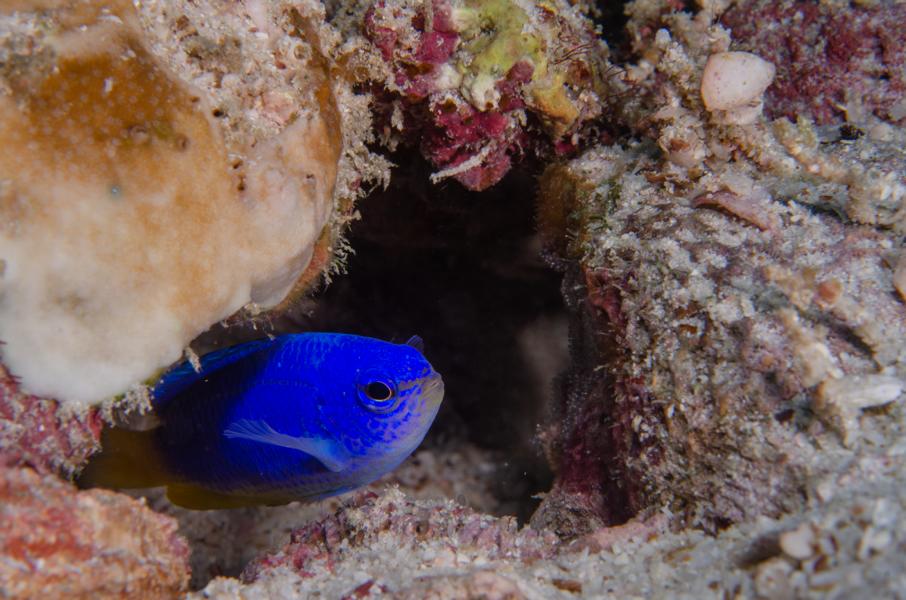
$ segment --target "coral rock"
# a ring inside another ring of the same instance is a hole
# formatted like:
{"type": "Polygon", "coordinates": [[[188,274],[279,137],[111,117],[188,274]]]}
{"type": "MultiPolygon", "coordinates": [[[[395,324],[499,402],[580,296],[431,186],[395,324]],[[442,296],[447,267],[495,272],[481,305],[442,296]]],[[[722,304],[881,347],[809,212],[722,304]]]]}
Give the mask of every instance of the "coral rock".
{"type": "Polygon", "coordinates": [[[0,15],[0,290],[5,298],[0,313],[1,360],[29,392],[84,407],[124,391],[179,358],[185,345],[203,330],[250,303],[266,307],[280,303],[304,272],[332,217],[342,143],[341,119],[317,31],[305,23],[324,18],[318,7],[271,3],[254,14],[232,3],[144,3],[98,2],[62,2],[0,15]]]}
{"type": "Polygon", "coordinates": [[[102,420],[95,409],[83,415],[61,410],[57,401],[38,398],[21,392],[16,382],[0,366],[0,464],[7,466],[29,465],[41,473],[54,472],[67,476],[75,472],[98,446],[102,420]]]}
{"type": "Polygon", "coordinates": [[[508,0],[452,2],[433,0],[429,3],[377,1],[371,4],[363,17],[364,32],[376,47],[390,75],[383,80],[375,74],[376,84],[384,88],[386,118],[399,141],[417,144],[423,154],[440,170],[431,179],[455,178],[470,190],[482,190],[498,182],[521,156],[529,151],[573,146],[581,138],[582,126],[600,113],[607,82],[606,46],[594,37],[590,23],[563,2],[521,3],[508,0]]]}
{"type": "Polygon", "coordinates": [[[168,517],[156,514],[136,500],[108,491],[80,491],[52,476],[42,476],[29,469],[0,468],[0,565],[0,594],[5,598],[57,597],[62,598],[157,598],[172,597],[186,590],[188,582],[188,547],[176,532],[176,523],[168,517]]]}
{"type": "Polygon", "coordinates": [[[846,113],[860,105],[882,118],[901,123],[906,116],[906,32],[902,25],[906,20],[906,5],[894,2],[882,2],[839,7],[835,5],[791,0],[743,0],[734,3],[723,15],[720,22],[729,29],[738,48],[755,53],[774,64],[778,69],[775,84],[767,91],[766,108],[769,117],[785,116],[795,120],[799,115],[811,117],[820,124],[842,123],[846,118],[846,113]]]}
{"type": "MultiPolygon", "coordinates": [[[[872,424],[859,410],[893,401],[901,393],[906,351],[902,338],[905,310],[892,291],[892,273],[887,257],[891,233],[846,223],[792,203],[778,204],[786,185],[784,178],[766,171],[744,184],[763,199],[742,209],[726,202],[716,205],[728,212],[713,212],[694,189],[686,193],[639,174],[651,158],[606,147],[575,161],[568,168],[552,167],[542,183],[542,227],[565,226],[572,244],[558,250],[565,259],[572,253],[580,258],[563,289],[584,290],[569,302],[575,308],[576,329],[587,332],[574,343],[574,367],[563,406],[555,406],[552,424],[543,437],[559,478],[532,521],[552,526],[573,515],[590,514],[605,524],[619,522],[619,516],[666,502],[718,525],[762,514],[775,515],[795,507],[807,472],[834,467],[819,454],[822,445],[835,443],[807,407],[811,407],[854,444],[855,433],[872,424]],[[626,164],[627,156],[637,156],[633,167],[626,164]],[[876,374],[880,363],[890,374],[876,374]],[[572,194],[570,207],[561,205],[572,194]]],[[[706,186],[743,188],[737,166],[717,172],[706,186]]],[[[827,149],[848,153],[846,142],[827,149]]]]}
{"type": "MultiPolygon", "coordinates": [[[[371,546],[389,544],[399,549],[423,552],[427,556],[435,553],[451,542],[475,554],[473,559],[493,560],[508,557],[518,557],[523,560],[547,556],[552,552],[556,538],[552,534],[529,529],[519,530],[513,518],[496,518],[480,514],[447,501],[411,501],[394,488],[384,494],[364,493],[333,515],[294,531],[289,544],[276,553],[260,558],[248,566],[241,579],[251,582],[277,567],[289,567],[305,577],[318,576],[337,562],[349,560],[352,555],[368,556],[371,546]]],[[[438,554],[435,560],[444,562],[443,554],[438,554]]]]}
{"type": "MultiPolygon", "coordinates": [[[[836,470],[841,455],[856,457],[872,444],[894,444],[900,424],[899,398],[906,373],[906,310],[896,291],[901,236],[906,227],[904,130],[878,120],[886,114],[873,95],[866,100],[876,114],[852,110],[848,127],[815,127],[804,107],[795,119],[757,120],[745,125],[715,117],[709,109],[744,107],[765,88],[772,69],[755,57],[727,52],[736,44],[771,61],[778,71],[766,98],[790,83],[788,47],[778,41],[753,44],[746,32],[798,36],[805,29],[786,18],[798,14],[817,16],[823,24],[840,20],[842,30],[876,17],[874,33],[887,39],[903,29],[885,20],[903,9],[891,3],[836,13],[822,5],[784,2],[738,2],[724,12],[723,3],[707,3],[694,15],[668,0],[637,1],[626,6],[638,62],[626,70],[637,88],[617,115],[636,138],[593,150],[564,165],[552,165],[541,179],[539,222],[549,252],[566,273],[563,290],[573,313],[573,365],[541,437],[558,479],[532,520],[573,536],[667,505],[677,522],[713,529],[761,515],[777,515],[802,507],[807,477],[836,470]],[[749,93],[726,100],[710,92],[721,59],[756,61],[758,86],[740,86],[749,93]],[[782,25],[764,14],[756,18],[742,8],[754,6],[785,15],[782,25]]],[[[858,94],[880,73],[877,63],[845,59],[840,80],[859,79],[858,94]]],[[[850,41],[878,50],[875,37],[850,41]]],[[[809,95],[822,105],[830,96],[814,89],[809,95]]],[[[898,85],[892,75],[878,93],[898,85]]],[[[894,61],[900,50],[883,50],[894,61]]],[[[827,75],[825,85],[841,85],[827,75]]]]}
{"type": "MultiPolygon", "coordinates": [[[[524,528],[520,530],[512,518],[496,518],[480,514],[446,500],[411,500],[392,487],[378,495],[370,492],[360,494],[331,515],[306,524],[292,533],[289,542],[277,551],[259,557],[246,567],[241,577],[242,585],[226,579],[215,580],[204,590],[205,597],[226,597],[239,593],[262,593],[277,597],[288,597],[317,590],[338,597],[367,597],[368,593],[379,592],[414,598],[429,597],[448,583],[455,584],[449,590],[478,590],[485,584],[501,592],[521,589],[519,584],[492,572],[491,565],[531,562],[551,556],[559,544],[553,533],[524,528]],[[463,569],[465,576],[449,579],[451,568],[463,569]],[[418,580],[410,577],[418,570],[418,580]]],[[[472,597],[467,593],[445,597],[472,597]]]]}

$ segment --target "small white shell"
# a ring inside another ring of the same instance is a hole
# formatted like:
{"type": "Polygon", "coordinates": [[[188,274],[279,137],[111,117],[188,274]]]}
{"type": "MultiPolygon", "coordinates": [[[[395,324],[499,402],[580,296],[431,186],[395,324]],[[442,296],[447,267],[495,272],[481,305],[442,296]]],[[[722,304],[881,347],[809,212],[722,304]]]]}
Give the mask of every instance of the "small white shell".
{"type": "Polygon", "coordinates": [[[746,124],[754,122],[760,113],[763,93],[773,80],[776,71],[774,65],[754,54],[743,52],[723,52],[710,55],[704,70],[701,87],[701,95],[706,108],[711,112],[727,111],[719,117],[723,123],[746,124]]]}

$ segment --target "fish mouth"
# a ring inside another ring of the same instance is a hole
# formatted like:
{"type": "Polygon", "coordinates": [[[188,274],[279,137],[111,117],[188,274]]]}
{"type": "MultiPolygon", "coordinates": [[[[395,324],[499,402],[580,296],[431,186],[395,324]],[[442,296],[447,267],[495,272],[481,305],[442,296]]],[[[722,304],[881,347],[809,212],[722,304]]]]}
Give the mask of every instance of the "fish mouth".
{"type": "Polygon", "coordinates": [[[444,395],[444,384],[441,375],[435,372],[431,376],[430,375],[422,386],[422,397],[425,403],[432,406],[436,406],[441,403],[444,395]]]}

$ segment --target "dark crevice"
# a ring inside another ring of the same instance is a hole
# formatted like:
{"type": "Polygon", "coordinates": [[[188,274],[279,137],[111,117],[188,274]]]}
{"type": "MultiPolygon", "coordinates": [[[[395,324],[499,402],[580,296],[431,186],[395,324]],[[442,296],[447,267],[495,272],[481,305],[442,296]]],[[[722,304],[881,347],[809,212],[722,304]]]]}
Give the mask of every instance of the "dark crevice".
{"type": "Polygon", "coordinates": [[[594,23],[601,29],[601,36],[607,43],[613,54],[618,63],[628,59],[631,53],[630,40],[626,30],[626,26],[629,20],[625,12],[626,2],[609,0],[593,2],[588,12],[594,23]]]}
{"type": "Polygon", "coordinates": [[[549,489],[552,477],[535,441],[538,426],[543,422],[554,379],[567,366],[567,318],[560,294],[561,275],[548,268],[540,258],[534,218],[535,175],[517,170],[492,189],[479,193],[469,192],[453,181],[430,185],[428,165],[411,153],[394,156],[398,166],[390,188],[360,202],[361,219],[353,224],[347,236],[354,253],[348,260],[348,273],[335,279],[317,298],[315,310],[297,319],[300,328],[357,333],[401,342],[416,333],[425,340],[425,353],[444,378],[447,392],[443,408],[424,444],[438,446],[460,438],[503,457],[495,474],[497,499],[520,519],[528,519],[538,502],[531,496],[549,489]]]}

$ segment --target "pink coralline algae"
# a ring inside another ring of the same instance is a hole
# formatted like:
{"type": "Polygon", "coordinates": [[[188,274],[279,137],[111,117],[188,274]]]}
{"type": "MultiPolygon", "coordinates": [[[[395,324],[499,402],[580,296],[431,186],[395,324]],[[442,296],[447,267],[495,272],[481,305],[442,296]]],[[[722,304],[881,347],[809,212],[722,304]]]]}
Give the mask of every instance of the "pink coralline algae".
{"type": "Polygon", "coordinates": [[[380,51],[384,60],[398,66],[393,79],[403,95],[411,100],[423,100],[437,87],[437,80],[440,75],[440,66],[450,59],[460,36],[451,23],[449,7],[436,0],[432,4],[431,24],[429,28],[424,11],[412,15],[404,14],[403,8],[390,6],[384,1],[376,2],[365,15],[364,24],[366,34],[380,51]],[[393,21],[401,18],[410,20],[413,30],[414,39],[404,41],[402,32],[395,29],[393,21]]]}
{"type": "Polygon", "coordinates": [[[511,114],[498,112],[480,112],[470,105],[452,103],[437,105],[430,110],[430,125],[424,133],[420,146],[422,152],[433,164],[447,168],[454,168],[463,164],[473,157],[481,156],[481,164],[456,175],[456,179],[469,189],[476,190],[486,189],[501,179],[511,168],[513,154],[521,154],[522,144],[528,141],[524,130],[511,114]],[[504,139],[506,143],[497,143],[504,139]]]}
{"type": "Polygon", "coordinates": [[[590,25],[556,2],[528,9],[507,0],[468,2],[455,8],[443,0],[435,0],[426,6],[415,7],[380,1],[373,4],[364,17],[363,30],[391,71],[390,79],[377,85],[376,95],[379,111],[404,142],[413,143],[438,170],[433,179],[454,178],[471,190],[483,190],[497,183],[520,158],[531,152],[572,152],[582,136],[582,125],[602,112],[598,88],[604,85],[603,53],[590,58],[591,48],[607,48],[595,38],[590,25]]]}
{"type": "Polygon", "coordinates": [[[41,398],[21,392],[14,378],[0,366],[0,466],[28,465],[41,472],[56,472],[67,476],[77,470],[97,447],[102,424],[98,412],[93,409],[83,414],[61,414],[57,401],[41,398]]]}
{"type": "Polygon", "coordinates": [[[845,108],[858,102],[879,117],[902,123],[906,114],[906,5],[898,3],[880,3],[870,6],[851,6],[844,10],[820,3],[808,1],[787,1],[748,0],[739,2],[723,15],[721,23],[731,30],[735,49],[752,51],[777,67],[777,76],[766,95],[766,113],[773,118],[784,116],[794,119],[800,115],[810,116],[820,124],[833,124],[845,121],[845,108]]]}
{"type": "Polygon", "coordinates": [[[186,590],[188,582],[188,546],[178,534],[176,522],[168,517],[156,514],[139,501],[112,492],[99,490],[81,491],[51,475],[40,475],[27,468],[0,467],[0,561],[0,598],[160,598],[175,597],[186,590]]]}
{"type": "Polygon", "coordinates": [[[621,350],[626,335],[627,317],[623,312],[621,290],[627,283],[610,277],[607,271],[586,267],[567,273],[566,281],[575,289],[585,289],[587,295],[574,316],[582,325],[600,332],[597,337],[574,339],[572,349],[574,364],[563,385],[559,402],[552,406],[552,424],[542,432],[541,439],[557,472],[554,485],[532,518],[532,526],[550,529],[567,539],[578,537],[607,526],[624,523],[633,515],[644,509],[647,500],[642,480],[626,466],[644,453],[651,455],[658,453],[650,438],[634,429],[633,419],[639,414],[651,419],[656,411],[650,405],[650,394],[639,377],[614,378],[601,364],[613,364],[626,359],[621,350]],[[624,399],[625,404],[619,411],[602,400],[616,395],[624,399]]]}

